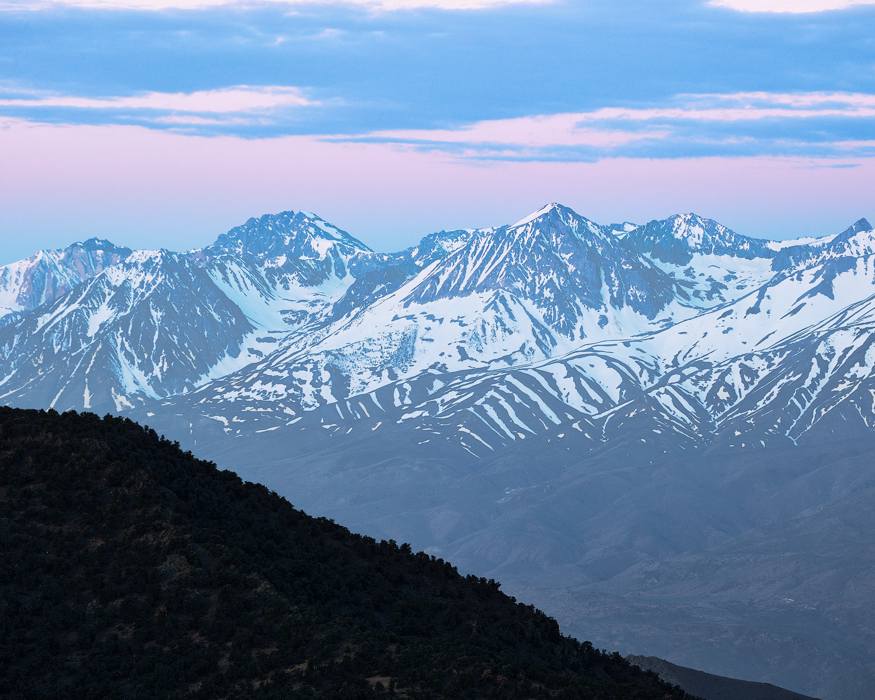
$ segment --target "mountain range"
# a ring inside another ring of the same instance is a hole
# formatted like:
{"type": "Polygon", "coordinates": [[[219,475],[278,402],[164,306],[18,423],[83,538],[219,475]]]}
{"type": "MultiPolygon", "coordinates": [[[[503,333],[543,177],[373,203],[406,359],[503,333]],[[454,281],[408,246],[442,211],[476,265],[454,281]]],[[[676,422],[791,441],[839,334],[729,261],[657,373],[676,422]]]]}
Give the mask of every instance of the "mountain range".
{"type": "Polygon", "coordinates": [[[688,213],[623,231],[597,224],[554,203],[508,227],[431,234],[413,248],[394,254],[376,253],[349,234],[308,213],[289,212],[252,219],[196,252],[132,251],[95,239],[0,268],[5,313],[0,330],[0,392],[9,404],[119,412],[149,405],[215,422],[232,435],[310,422],[332,432],[371,430],[376,423],[480,456],[531,436],[573,434],[590,449],[603,445],[615,426],[628,435],[630,420],[645,442],[726,442],[748,446],[802,439],[817,424],[841,419],[869,430],[868,380],[872,357],[867,343],[875,245],[871,224],[862,219],[842,234],[802,242],[768,241],[744,237],[715,222],[688,213]]]}
{"type": "Polygon", "coordinates": [[[874,649],[875,619],[854,607],[873,591],[875,556],[864,534],[875,481],[868,467],[875,419],[875,232],[864,218],[839,234],[783,242],[748,237],[693,213],[638,225],[600,225],[559,204],[550,204],[511,225],[432,233],[407,250],[382,254],[312,213],[290,211],[249,220],[202,249],[187,252],[133,251],[96,239],[0,267],[0,401],[16,406],[127,414],[321,513],[365,532],[407,541],[524,593],[569,627],[622,617],[598,642],[725,674],[754,677],[831,699],[859,697],[875,678],[874,649]],[[680,619],[692,622],[654,641],[654,627],[680,619]]]}

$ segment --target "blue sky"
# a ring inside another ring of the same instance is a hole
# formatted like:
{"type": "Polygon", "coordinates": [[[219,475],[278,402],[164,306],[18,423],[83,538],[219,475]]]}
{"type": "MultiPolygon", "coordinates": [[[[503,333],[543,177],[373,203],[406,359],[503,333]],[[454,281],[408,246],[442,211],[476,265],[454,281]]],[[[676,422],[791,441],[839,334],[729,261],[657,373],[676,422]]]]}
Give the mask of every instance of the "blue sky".
{"type": "Polygon", "coordinates": [[[284,208],[313,209],[379,248],[398,248],[434,228],[502,223],[557,198],[598,220],[647,219],[694,209],[752,235],[786,236],[833,231],[874,210],[872,194],[875,170],[875,3],[860,0],[723,0],[721,6],[702,0],[541,0],[366,0],[224,4],[215,0],[130,0],[124,4],[92,0],[0,0],[0,261],[93,234],[133,245],[182,248],[202,245],[246,216],[284,208]]]}

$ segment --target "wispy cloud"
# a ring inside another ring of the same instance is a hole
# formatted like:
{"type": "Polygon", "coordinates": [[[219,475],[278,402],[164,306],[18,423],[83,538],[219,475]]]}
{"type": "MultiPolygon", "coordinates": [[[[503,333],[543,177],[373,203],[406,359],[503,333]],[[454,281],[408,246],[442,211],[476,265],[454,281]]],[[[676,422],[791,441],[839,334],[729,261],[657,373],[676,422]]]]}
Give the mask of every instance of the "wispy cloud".
{"type": "Polygon", "coordinates": [[[164,92],[154,91],[122,96],[77,96],[30,90],[0,89],[0,111],[17,115],[25,115],[32,120],[64,121],[70,123],[140,123],[158,128],[201,129],[207,130],[243,128],[257,124],[270,124],[283,118],[288,112],[321,105],[320,101],[310,98],[300,88],[287,86],[259,86],[237,85],[218,89],[187,92],[164,92]]]}
{"type": "Polygon", "coordinates": [[[834,155],[838,153],[866,156],[874,155],[869,139],[848,137],[855,129],[869,134],[875,126],[875,95],[860,93],[789,93],[741,92],[737,93],[680,95],[664,105],[633,107],[606,107],[589,111],[481,121],[451,129],[386,130],[372,132],[363,136],[339,137],[345,140],[393,143],[428,151],[445,151],[458,157],[482,159],[560,160],[595,160],[606,157],[683,157],[717,155],[834,155]]]}
{"type": "Polygon", "coordinates": [[[718,7],[723,7],[743,12],[760,13],[791,13],[798,14],[842,10],[869,5],[875,5],[875,0],[711,0],[710,5],[718,7]]]}
{"type": "Polygon", "coordinates": [[[667,120],[726,122],[753,121],[779,119],[806,119],[830,117],[855,118],[875,118],[875,95],[860,93],[792,93],[740,92],[723,94],[695,94],[678,96],[676,105],[663,107],[627,108],[605,108],[581,114],[580,122],[603,122],[613,120],[639,122],[667,120]]]}
{"type": "Polygon", "coordinates": [[[438,147],[445,145],[476,145],[489,144],[496,147],[505,146],[534,149],[556,146],[586,146],[604,148],[611,148],[648,138],[657,138],[666,134],[661,131],[626,131],[619,129],[591,127],[583,125],[589,113],[567,113],[550,115],[540,115],[506,119],[481,121],[455,129],[390,130],[374,132],[363,137],[369,140],[393,141],[401,143],[432,145],[438,147]]]}
{"type": "Polygon", "coordinates": [[[179,10],[200,10],[218,7],[240,7],[264,5],[360,7],[369,10],[384,12],[425,9],[456,11],[484,10],[516,5],[550,4],[554,0],[249,0],[241,3],[236,0],[0,0],[0,10],[38,11],[65,7],[92,10],[150,11],[179,10]]]}
{"type": "Polygon", "coordinates": [[[188,92],[149,92],[125,96],[89,97],[44,93],[32,91],[13,97],[0,97],[0,106],[31,108],[70,108],[92,110],[150,110],[193,113],[239,113],[291,107],[312,106],[319,103],[305,96],[301,88],[284,86],[254,86],[240,85],[217,89],[188,92]]]}

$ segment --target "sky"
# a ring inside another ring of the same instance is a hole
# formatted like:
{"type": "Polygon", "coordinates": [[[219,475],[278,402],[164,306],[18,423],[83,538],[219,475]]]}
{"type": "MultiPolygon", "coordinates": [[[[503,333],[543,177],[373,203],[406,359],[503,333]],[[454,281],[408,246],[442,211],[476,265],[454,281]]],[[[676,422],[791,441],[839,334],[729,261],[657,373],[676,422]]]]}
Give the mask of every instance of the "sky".
{"type": "Polygon", "coordinates": [[[403,248],[432,230],[507,224],[551,201],[558,201],[599,222],[644,221],[693,210],[749,235],[779,238],[838,232],[860,217],[875,213],[875,0],[274,0],[230,3],[214,0],[0,0],[0,263],[95,235],[134,247],[186,249],[202,246],[253,215],[290,209],[312,210],[381,251],[403,248]]]}

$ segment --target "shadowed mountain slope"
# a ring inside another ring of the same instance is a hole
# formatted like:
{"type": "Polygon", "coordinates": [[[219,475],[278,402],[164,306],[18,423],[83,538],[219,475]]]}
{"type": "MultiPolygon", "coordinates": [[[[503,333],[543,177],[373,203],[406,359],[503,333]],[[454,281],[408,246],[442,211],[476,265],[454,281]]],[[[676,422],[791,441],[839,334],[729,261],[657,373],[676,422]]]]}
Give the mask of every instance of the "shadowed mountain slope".
{"type": "Polygon", "coordinates": [[[809,696],[802,695],[770,684],[753,682],[718,676],[693,669],[683,667],[655,657],[633,656],[627,659],[642,668],[657,673],[664,679],[710,700],[814,700],[809,696]]]}

